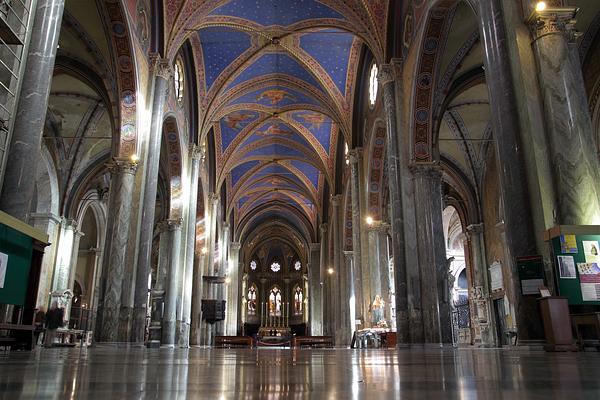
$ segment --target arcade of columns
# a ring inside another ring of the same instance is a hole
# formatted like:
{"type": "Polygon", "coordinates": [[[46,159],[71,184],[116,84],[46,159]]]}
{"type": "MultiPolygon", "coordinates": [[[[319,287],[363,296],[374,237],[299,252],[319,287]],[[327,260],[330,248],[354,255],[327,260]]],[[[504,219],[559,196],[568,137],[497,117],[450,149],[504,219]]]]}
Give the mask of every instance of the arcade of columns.
{"type": "MultiPolygon", "coordinates": [[[[161,235],[157,280],[151,291],[150,338],[159,339],[163,345],[184,346],[209,343],[215,334],[236,335],[240,330],[242,298],[240,244],[232,241],[229,222],[223,220],[220,195],[211,193],[202,201],[206,205],[204,215],[197,217],[198,192],[205,193],[208,172],[204,150],[192,145],[184,158],[183,186],[187,188],[184,204],[155,228],[155,206],[163,113],[172,68],[167,60],[156,58],[152,69],[153,81],[150,124],[139,160],[114,157],[109,166],[111,177],[104,247],[97,251],[96,301],[89,306],[97,315],[95,331],[99,342],[144,342],[148,300],[148,279],[153,231],[161,235]],[[202,298],[227,299],[226,321],[211,325],[200,322],[202,298]],[[227,278],[230,284],[215,284],[201,279],[205,276],[227,278]],[[132,211],[142,209],[140,223],[132,224],[132,211]],[[203,237],[196,237],[197,222],[203,223],[203,237]]],[[[446,295],[447,266],[442,223],[442,170],[437,163],[415,163],[408,155],[407,89],[403,85],[410,70],[402,60],[396,59],[380,67],[379,80],[384,102],[387,133],[386,160],[390,194],[390,220],[366,224],[364,157],[359,147],[349,152],[352,220],[352,251],[343,251],[341,195],[331,196],[331,221],[320,226],[320,242],[308,245],[308,270],[309,323],[312,335],[333,334],[338,345],[349,343],[355,322],[371,327],[371,307],[376,294],[387,301],[393,292],[395,299],[395,322],[386,308],[385,321],[397,327],[399,343],[451,343],[449,301],[446,295]],[[393,257],[393,282],[389,279],[388,253],[393,257]]],[[[583,145],[594,142],[579,60],[573,49],[573,12],[569,10],[541,18],[533,29],[532,55],[539,77],[548,139],[521,137],[531,129],[517,100],[524,93],[518,85],[524,75],[516,44],[506,38],[516,20],[500,11],[501,0],[474,1],[483,44],[500,176],[504,213],[503,233],[509,261],[518,256],[542,253],[538,232],[544,232],[543,218],[533,214],[529,204],[538,204],[539,194],[528,186],[532,176],[540,176],[535,155],[541,147],[548,149],[553,168],[547,171],[555,183],[552,189],[558,201],[554,224],[596,224],[600,207],[598,188],[600,166],[593,146],[583,145]]],[[[5,212],[51,231],[59,249],[50,290],[57,293],[73,286],[73,253],[80,235],[75,222],[52,216],[29,215],[44,119],[27,117],[46,108],[64,0],[39,0],[37,8],[47,10],[37,16],[28,61],[0,205],[5,212]]],[[[478,317],[473,327],[478,345],[495,345],[482,223],[467,226],[467,241],[473,273],[472,292],[478,317]]],[[[509,299],[515,311],[516,326],[522,338],[539,338],[539,319],[533,306],[519,295],[517,279],[512,279],[509,299]]],[[[516,276],[515,266],[511,264],[512,278],[516,276]]]]}

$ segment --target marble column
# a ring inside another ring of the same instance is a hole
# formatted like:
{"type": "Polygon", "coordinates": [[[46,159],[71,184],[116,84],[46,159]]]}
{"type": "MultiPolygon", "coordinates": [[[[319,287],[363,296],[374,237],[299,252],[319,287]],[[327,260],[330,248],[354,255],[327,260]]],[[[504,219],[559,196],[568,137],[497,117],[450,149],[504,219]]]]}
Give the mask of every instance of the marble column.
{"type": "Polygon", "coordinates": [[[194,265],[196,237],[197,205],[199,177],[200,161],[201,153],[196,145],[191,145],[189,150],[190,168],[190,199],[188,209],[185,259],[185,269],[183,283],[184,287],[183,292],[182,320],[179,341],[179,346],[188,347],[190,343],[190,332],[191,320],[192,300],[194,281],[194,265]]]}
{"type": "Polygon", "coordinates": [[[347,294],[347,298],[342,300],[346,303],[342,306],[342,310],[347,310],[348,316],[348,321],[347,325],[348,331],[348,339],[351,341],[352,335],[356,328],[355,322],[356,316],[355,308],[356,304],[355,300],[354,279],[354,271],[353,262],[354,256],[352,251],[344,251],[345,274],[343,279],[346,279],[347,294]]]}
{"type": "MultiPolygon", "coordinates": [[[[391,322],[389,308],[390,304],[390,286],[388,256],[388,240],[387,236],[390,226],[380,221],[374,221],[371,225],[367,226],[369,255],[369,266],[371,281],[371,305],[375,299],[375,296],[379,296],[384,302],[383,318],[389,327],[391,322]]],[[[373,324],[378,323],[373,318],[373,314],[371,314],[371,319],[373,324]]]]}
{"type": "Polygon", "coordinates": [[[447,264],[443,229],[441,183],[442,179],[441,169],[434,164],[417,164],[412,167],[415,183],[415,197],[417,224],[417,236],[419,267],[421,274],[421,288],[424,331],[424,344],[431,344],[452,343],[452,335],[449,299],[444,296],[446,291],[447,264]]]}
{"type": "Polygon", "coordinates": [[[191,326],[190,343],[192,345],[201,345],[202,343],[201,333],[202,329],[202,312],[201,308],[203,295],[203,277],[205,274],[205,269],[207,256],[206,251],[206,247],[204,247],[198,256],[198,260],[194,265],[193,283],[192,304],[191,326]]]}
{"type": "Polygon", "coordinates": [[[144,343],[145,329],[145,323],[147,315],[148,293],[148,276],[150,272],[152,245],[154,233],[154,225],[161,144],[164,109],[167,92],[171,79],[172,72],[168,60],[161,58],[155,54],[152,58],[152,68],[154,75],[154,89],[150,130],[148,140],[147,158],[145,166],[144,189],[142,202],[139,249],[136,273],[133,316],[133,323],[131,337],[131,341],[137,343],[144,343]]]}
{"type": "Polygon", "coordinates": [[[492,123],[496,147],[501,193],[504,205],[504,218],[506,225],[506,237],[509,256],[506,261],[511,272],[512,290],[516,293],[515,304],[518,322],[518,335],[520,339],[538,339],[542,333],[539,324],[540,318],[535,302],[528,304],[526,299],[521,296],[515,259],[516,257],[534,255],[538,252],[528,192],[525,156],[520,136],[520,128],[514,82],[510,62],[510,56],[502,6],[502,0],[477,1],[482,42],[484,49],[484,63],[492,117],[492,123]]]}
{"type": "Polygon", "coordinates": [[[538,76],[544,99],[544,111],[555,185],[557,193],[557,214],[555,219],[558,224],[569,225],[595,225],[600,223],[600,162],[596,152],[596,145],[577,45],[575,28],[577,7],[552,8],[539,13],[530,24],[534,37],[533,46],[537,62],[538,76]]]}
{"type": "Polygon", "coordinates": [[[164,311],[165,287],[166,286],[169,260],[169,246],[170,236],[168,226],[168,221],[162,221],[157,224],[156,229],[159,236],[158,262],[156,272],[156,279],[151,291],[151,320],[149,330],[149,335],[148,340],[156,341],[160,342],[162,335],[162,322],[164,311]]]}
{"type": "Polygon", "coordinates": [[[168,221],[169,237],[169,257],[167,282],[162,330],[162,345],[174,346],[176,339],[176,323],[177,301],[179,293],[177,290],[177,283],[181,278],[179,274],[181,239],[181,231],[182,219],[173,219],[168,221]]]}
{"type": "Polygon", "coordinates": [[[408,304],[407,279],[407,267],[405,249],[405,240],[403,210],[403,194],[402,167],[404,163],[404,154],[398,139],[400,137],[397,124],[397,113],[395,83],[395,66],[391,64],[383,64],[380,68],[378,79],[382,87],[386,124],[386,150],[391,208],[392,230],[392,252],[394,263],[395,297],[396,320],[398,339],[398,344],[409,343],[408,304]]]}
{"type": "Polygon", "coordinates": [[[51,213],[35,213],[30,215],[29,220],[34,227],[48,234],[51,245],[46,248],[42,260],[42,264],[39,283],[36,308],[42,308],[46,309],[48,307],[49,295],[52,283],[52,276],[55,257],[57,249],[56,245],[59,232],[60,221],[60,217],[51,213]]]}
{"type": "Polygon", "coordinates": [[[31,204],[35,189],[36,173],[39,157],[54,66],[56,57],[57,47],[64,6],[64,0],[38,0],[35,9],[35,15],[31,31],[31,35],[19,97],[15,110],[13,130],[11,142],[8,152],[3,186],[3,190],[0,196],[0,209],[12,216],[27,223],[27,215],[31,210],[31,204]]]}
{"type": "Polygon", "coordinates": [[[128,160],[114,159],[108,166],[111,176],[109,195],[107,230],[107,236],[105,243],[103,272],[104,280],[103,295],[100,314],[101,318],[101,323],[99,339],[104,342],[116,342],[118,333],[122,290],[126,251],[129,244],[129,231],[132,211],[130,202],[133,192],[135,175],[138,163],[133,163],[128,160]]]}
{"type": "MultiPolygon", "coordinates": [[[[227,274],[230,242],[229,236],[230,230],[230,226],[228,222],[224,222],[222,226],[221,232],[220,247],[219,245],[220,252],[219,261],[215,275],[225,279],[227,274]]],[[[219,284],[214,286],[217,301],[227,300],[227,293],[228,287],[224,284],[219,284]]],[[[214,324],[215,330],[214,329],[215,335],[224,335],[225,329],[225,321],[219,321],[214,324]]]]}
{"type": "MultiPolygon", "coordinates": [[[[207,241],[206,239],[207,255],[205,274],[207,276],[213,276],[215,272],[215,248],[217,229],[217,225],[219,201],[219,195],[215,193],[209,193],[208,196],[209,209],[207,223],[207,241]]],[[[203,323],[201,330],[201,336],[204,344],[209,346],[210,340],[211,324],[203,323]]],[[[212,284],[202,281],[204,298],[209,299],[214,299],[212,284]]]]}
{"type": "Polygon", "coordinates": [[[322,323],[323,319],[322,306],[321,268],[320,259],[321,245],[318,243],[310,243],[310,250],[308,271],[309,277],[309,292],[310,322],[310,331],[311,335],[318,336],[322,335],[322,323]]]}
{"type": "Polygon", "coordinates": [[[362,219],[361,221],[359,168],[360,162],[360,149],[354,149],[349,152],[349,158],[351,166],[351,192],[352,214],[352,236],[355,274],[354,277],[355,298],[356,306],[355,310],[357,319],[361,320],[362,326],[369,326],[368,321],[369,296],[365,294],[365,288],[369,287],[368,271],[363,271],[362,265],[361,236],[362,219]]]}
{"type": "Polygon", "coordinates": [[[241,245],[238,241],[231,243],[228,264],[229,262],[229,270],[227,276],[227,283],[226,316],[226,330],[225,334],[234,336],[237,335],[238,327],[238,312],[240,301],[239,291],[240,279],[239,270],[240,272],[239,255],[241,245]]]}
{"type": "Polygon", "coordinates": [[[73,251],[73,247],[77,229],[77,224],[75,220],[67,219],[63,217],[60,224],[60,231],[57,244],[57,256],[54,270],[52,288],[52,292],[63,292],[69,288],[73,251]]]}
{"type": "Polygon", "coordinates": [[[333,267],[334,273],[331,280],[332,308],[332,326],[335,333],[335,341],[336,345],[342,344],[343,340],[343,322],[347,316],[342,313],[341,304],[343,300],[344,290],[343,272],[341,256],[340,223],[343,220],[340,214],[340,209],[341,195],[336,195],[331,197],[332,211],[332,229],[333,251],[333,267]]]}
{"type": "Polygon", "coordinates": [[[473,224],[466,227],[467,244],[469,249],[472,282],[469,294],[470,301],[472,305],[471,314],[471,319],[474,335],[473,340],[473,344],[477,346],[488,347],[492,347],[496,345],[496,336],[494,330],[494,321],[492,315],[492,303],[490,297],[489,282],[485,254],[485,245],[483,233],[483,224],[473,224]]]}

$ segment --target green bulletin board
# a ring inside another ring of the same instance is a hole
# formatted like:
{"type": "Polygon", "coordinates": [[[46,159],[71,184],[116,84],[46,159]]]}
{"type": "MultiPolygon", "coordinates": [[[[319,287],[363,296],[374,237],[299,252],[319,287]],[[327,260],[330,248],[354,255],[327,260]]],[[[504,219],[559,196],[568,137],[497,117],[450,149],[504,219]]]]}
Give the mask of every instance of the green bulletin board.
{"type": "Polygon", "coordinates": [[[570,305],[600,305],[600,301],[584,300],[582,293],[582,277],[579,270],[578,264],[583,263],[589,263],[590,259],[586,260],[586,255],[584,251],[584,242],[600,242],[600,235],[571,235],[570,241],[567,234],[563,234],[551,239],[551,243],[553,252],[553,262],[558,290],[561,296],[567,297],[570,305]],[[559,256],[563,256],[572,257],[574,262],[574,271],[565,262],[562,267],[559,256]],[[575,277],[572,276],[574,272],[575,277]]]}
{"type": "Polygon", "coordinates": [[[5,304],[24,305],[27,291],[33,248],[33,242],[32,238],[10,227],[0,223],[0,253],[8,254],[8,262],[3,286],[0,290],[0,303],[5,304]]]}

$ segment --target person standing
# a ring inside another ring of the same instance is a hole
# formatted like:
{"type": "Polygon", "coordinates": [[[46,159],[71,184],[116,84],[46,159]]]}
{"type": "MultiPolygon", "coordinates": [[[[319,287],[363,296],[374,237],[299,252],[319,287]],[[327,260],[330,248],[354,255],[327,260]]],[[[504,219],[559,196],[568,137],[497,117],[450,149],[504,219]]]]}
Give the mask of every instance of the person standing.
{"type": "Polygon", "coordinates": [[[44,347],[52,347],[56,336],[56,330],[63,325],[64,313],[64,309],[58,307],[57,302],[53,302],[51,307],[46,314],[46,330],[44,338],[44,347]]]}

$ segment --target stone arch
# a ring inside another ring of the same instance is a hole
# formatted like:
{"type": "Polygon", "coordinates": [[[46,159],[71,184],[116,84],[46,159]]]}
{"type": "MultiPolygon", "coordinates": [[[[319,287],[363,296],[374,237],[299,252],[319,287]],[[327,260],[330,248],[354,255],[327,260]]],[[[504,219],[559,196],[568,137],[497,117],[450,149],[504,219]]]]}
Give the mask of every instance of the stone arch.
{"type": "Polygon", "coordinates": [[[386,142],[386,128],[382,121],[376,121],[373,127],[369,147],[368,184],[368,213],[374,220],[381,220],[383,213],[382,207],[383,201],[384,171],[385,146],[386,142]]]}
{"type": "Polygon", "coordinates": [[[117,134],[118,140],[113,145],[113,153],[116,158],[128,158],[137,153],[138,140],[137,123],[137,99],[138,87],[136,62],[132,42],[132,34],[122,2],[118,0],[104,0],[104,10],[108,26],[109,35],[111,39],[113,55],[117,69],[118,97],[119,101],[118,108],[118,119],[117,134]]]}
{"type": "Polygon", "coordinates": [[[182,165],[183,165],[181,141],[180,138],[180,131],[178,123],[174,115],[168,113],[163,122],[163,135],[168,164],[168,174],[170,198],[170,202],[169,219],[178,219],[182,217],[183,203],[182,165]]]}

